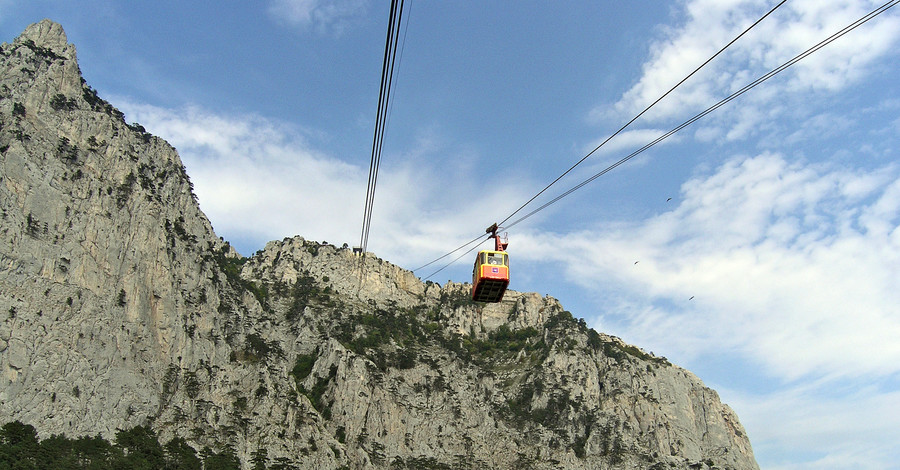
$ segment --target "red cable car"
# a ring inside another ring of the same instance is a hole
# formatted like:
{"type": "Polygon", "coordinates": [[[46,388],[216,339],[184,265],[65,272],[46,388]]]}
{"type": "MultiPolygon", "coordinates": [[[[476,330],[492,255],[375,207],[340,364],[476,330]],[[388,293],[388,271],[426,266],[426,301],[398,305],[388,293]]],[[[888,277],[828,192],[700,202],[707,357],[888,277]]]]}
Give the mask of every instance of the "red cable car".
{"type": "Polygon", "coordinates": [[[494,224],[485,231],[491,233],[495,243],[495,250],[482,250],[477,254],[473,270],[473,286],[472,297],[474,301],[495,303],[501,301],[509,283],[509,259],[506,249],[508,243],[505,234],[501,237],[497,234],[498,224],[494,224]]]}

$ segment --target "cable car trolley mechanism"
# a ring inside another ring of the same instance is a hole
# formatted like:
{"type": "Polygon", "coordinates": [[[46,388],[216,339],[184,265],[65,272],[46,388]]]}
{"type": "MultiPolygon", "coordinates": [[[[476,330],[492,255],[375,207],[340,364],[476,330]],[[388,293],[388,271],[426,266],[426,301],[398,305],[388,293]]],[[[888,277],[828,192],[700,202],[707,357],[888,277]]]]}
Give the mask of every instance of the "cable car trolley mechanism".
{"type": "Polygon", "coordinates": [[[498,226],[496,223],[486,229],[486,233],[490,233],[495,243],[494,250],[483,250],[478,252],[473,269],[473,284],[472,297],[474,301],[495,303],[501,301],[509,283],[509,261],[506,249],[508,245],[506,234],[498,235],[498,226]]]}

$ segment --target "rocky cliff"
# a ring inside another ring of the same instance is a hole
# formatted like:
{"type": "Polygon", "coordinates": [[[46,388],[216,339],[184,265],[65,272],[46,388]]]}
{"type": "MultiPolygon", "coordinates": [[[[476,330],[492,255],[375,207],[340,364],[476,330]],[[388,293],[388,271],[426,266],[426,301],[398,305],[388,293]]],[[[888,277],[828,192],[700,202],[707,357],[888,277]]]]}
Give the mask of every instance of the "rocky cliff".
{"type": "Polygon", "coordinates": [[[0,48],[0,422],[17,421],[35,426],[40,434],[97,435],[113,439],[116,430],[147,424],[165,441],[179,436],[196,448],[233,449],[247,469],[252,461],[281,468],[599,468],[756,469],[749,441],[735,414],[690,372],[585,326],[550,297],[510,291],[502,303],[488,306],[468,300],[468,285],[423,283],[412,273],[370,255],[359,257],[346,250],[294,237],[272,242],[251,258],[241,257],[216,235],[195,201],[188,176],[174,148],[131,123],[82,80],[74,49],[59,25],[45,19],[0,48]]]}

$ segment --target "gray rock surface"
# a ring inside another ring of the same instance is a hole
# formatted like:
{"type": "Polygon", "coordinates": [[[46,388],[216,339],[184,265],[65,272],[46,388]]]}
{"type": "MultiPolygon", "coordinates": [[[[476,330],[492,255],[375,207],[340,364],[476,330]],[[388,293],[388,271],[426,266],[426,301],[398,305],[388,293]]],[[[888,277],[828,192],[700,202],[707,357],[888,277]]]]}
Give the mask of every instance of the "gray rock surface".
{"type": "Polygon", "coordinates": [[[57,433],[114,437],[116,430],[148,424],[165,440],[181,435],[195,448],[234,448],[247,469],[253,452],[265,448],[268,461],[303,468],[687,468],[757,469],[750,443],[735,414],[692,373],[612,337],[588,329],[552,298],[510,291],[499,305],[471,303],[467,284],[421,282],[412,273],[375,257],[294,237],[272,242],[249,259],[239,255],[217,236],[198,206],[178,153],[164,141],[123,120],[123,115],[82,81],[74,48],[59,25],[45,19],[0,48],[0,422],[16,420],[35,426],[44,437],[57,433]]]}

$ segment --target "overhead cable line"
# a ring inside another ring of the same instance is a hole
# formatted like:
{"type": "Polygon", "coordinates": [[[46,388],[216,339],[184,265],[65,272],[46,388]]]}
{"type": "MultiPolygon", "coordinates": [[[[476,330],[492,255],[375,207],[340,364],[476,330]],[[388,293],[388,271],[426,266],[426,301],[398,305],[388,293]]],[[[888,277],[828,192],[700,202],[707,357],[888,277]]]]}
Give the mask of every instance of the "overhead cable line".
{"type": "Polygon", "coordinates": [[[360,241],[360,248],[364,254],[367,250],[367,245],[370,229],[379,167],[381,158],[390,100],[394,68],[396,62],[404,0],[392,0],[390,9],[389,20],[386,38],[380,87],[368,179],[367,190],[360,241]]]}
{"type": "Polygon", "coordinates": [[[460,250],[473,243],[480,240],[480,242],[468,250],[464,252],[464,253],[430,274],[423,279],[429,279],[433,276],[437,274],[458,261],[473,251],[482,243],[490,238],[490,236],[481,241],[481,239],[485,237],[480,235],[479,237],[446,254],[440,258],[433,261],[425,265],[426,266],[431,264],[450,255],[455,252],[460,250]]]}
{"type": "MultiPolygon", "coordinates": [[[[900,0],[893,0],[884,4],[860,18],[781,65],[758,78],[749,84],[649,143],[561,194],[534,210],[502,228],[507,229],[512,227],[532,216],[607,173],[686,127],[769,79],[832,42],[898,4],[900,0]]],[[[537,195],[507,217],[504,221],[505,223],[529,203],[562,177],[562,176],[542,190],[537,195]]],[[[432,263],[444,258],[464,247],[460,247],[436,260],[432,263]]],[[[597,150],[599,146],[576,164],[576,165],[588,157],[597,150]]],[[[429,276],[430,277],[452,264],[450,263],[429,276]]],[[[565,172],[567,173],[572,170],[574,166],[565,172]]],[[[776,8],[785,2],[781,2],[776,8]]],[[[658,99],[651,106],[659,101],[658,99]]]]}
{"type": "Polygon", "coordinates": [[[764,82],[825,46],[872,19],[897,4],[900,0],[892,0],[850,24],[807,50],[767,73],[710,107],[642,147],[566,191],[534,210],[503,228],[507,229],[521,222],[560,200],[626,162],[641,153],[731,101],[742,95],[751,89],[764,82]]]}
{"type": "Polygon", "coordinates": [[[590,157],[612,139],[627,128],[649,110],[709,63],[732,45],[777,9],[784,4],[787,0],[782,0],[761,17],[753,23],[709,58],[662,95],[603,141],[587,154],[541,190],[530,199],[523,204],[498,225],[503,225],[516,214],[523,209],[565,176],[590,157]]]}
{"type": "MultiPolygon", "coordinates": [[[[459,247],[429,262],[417,268],[413,269],[413,271],[417,271],[437,262],[451,255],[456,252],[461,250],[474,243],[482,239],[485,235],[480,235],[469,241],[465,243],[459,247]]],[[[449,264],[451,264],[457,260],[455,260],[449,264]]],[[[436,272],[431,275],[437,274],[436,272]]]]}
{"type": "MultiPolygon", "coordinates": [[[[627,128],[649,110],[709,63],[754,27],[787,1],[783,0],[748,27],[680,81],[607,138],[601,143],[536,194],[498,224],[501,226],[582,163],[595,153],[608,142],[627,128]]],[[[481,239],[484,235],[480,235],[471,241],[413,270],[417,271],[451,255],[456,252],[481,239]]],[[[427,279],[436,274],[475,249],[472,248],[461,256],[425,278],[427,279]]]]}

